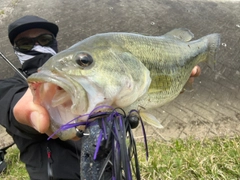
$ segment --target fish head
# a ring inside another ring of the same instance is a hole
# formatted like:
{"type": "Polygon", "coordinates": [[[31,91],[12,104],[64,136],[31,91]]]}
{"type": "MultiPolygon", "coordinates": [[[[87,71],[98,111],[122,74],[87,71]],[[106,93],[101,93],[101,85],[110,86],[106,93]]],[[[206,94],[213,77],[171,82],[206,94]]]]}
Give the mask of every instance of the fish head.
{"type": "MultiPolygon", "coordinates": [[[[34,98],[34,102],[43,106],[48,110],[51,120],[51,125],[54,132],[60,126],[69,122],[70,120],[75,119],[75,122],[86,121],[88,117],[86,115],[92,112],[96,108],[102,106],[103,108],[97,111],[106,111],[105,105],[109,106],[122,108],[130,105],[147,92],[151,82],[150,73],[148,69],[134,56],[132,54],[116,45],[109,44],[108,42],[104,43],[98,41],[91,44],[85,41],[77,44],[63,51],[52,57],[39,69],[37,73],[31,75],[28,79],[29,87],[31,88],[34,98]]],[[[75,131],[73,131],[68,135],[62,133],[62,135],[58,134],[61,139],[69,139],[76,135],[75,131]]]]}

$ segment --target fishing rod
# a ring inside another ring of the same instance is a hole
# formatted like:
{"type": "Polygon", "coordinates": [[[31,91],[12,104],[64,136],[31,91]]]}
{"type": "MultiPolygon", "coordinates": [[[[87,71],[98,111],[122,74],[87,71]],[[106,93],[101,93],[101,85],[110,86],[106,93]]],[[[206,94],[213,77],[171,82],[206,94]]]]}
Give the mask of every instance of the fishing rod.
{"type": "Polygon", "coordinates": [[[0,55],[7,64],[16,72],[25,80],[27,81],[27,79],[22,72],[17,69],[11,62],[11,61],[6,58],[3,54],[4,53],[0,52],[0,55]]]}

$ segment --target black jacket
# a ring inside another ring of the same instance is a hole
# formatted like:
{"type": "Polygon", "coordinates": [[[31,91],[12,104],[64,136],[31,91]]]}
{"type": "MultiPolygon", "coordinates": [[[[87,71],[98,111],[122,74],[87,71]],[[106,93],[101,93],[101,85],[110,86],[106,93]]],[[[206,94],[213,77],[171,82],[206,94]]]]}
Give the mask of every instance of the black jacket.
{"type": "MultiPolygon", "coordinates": [[[[13,108],[18,101],[23,95],[26,91],[28,87],[27,82],[23,78],[16,74],[14,77],[2,80],[0,80],[0,123],[5,127],[7,131],[13,138],[13,139],[20,151],[20,158],[26,165],[26,167],[31,179],[35,179],[48,180],[48,170],[47,168],[49,160],[50,160],[52,168],[54,179],[80,179],[79,173],[80,169],[80,141],[62,141],[59,139],[55,139],[47,140],[48,136],[47,135],[38,133],[36,130],[28,126],[21,124],[14,118],[13,113],[13,108]],[[51,154],[51,159],[48,159],[47,152],[47,147],[49,147],[51,154]]],[[[43,65],[50,56],[45,54],[31,60],[27,61],[23,64],[22,69],[27,75],[31,75],[32,73],[36,72],[37,68],[43,65]]]]}

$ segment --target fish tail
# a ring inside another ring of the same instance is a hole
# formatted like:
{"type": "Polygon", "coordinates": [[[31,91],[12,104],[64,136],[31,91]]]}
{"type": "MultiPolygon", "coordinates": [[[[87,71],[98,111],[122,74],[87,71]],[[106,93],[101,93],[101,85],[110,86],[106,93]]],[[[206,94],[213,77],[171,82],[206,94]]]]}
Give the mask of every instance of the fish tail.
{"type": "Polygon", "coordinates": [[[216,60],[216,52],[218,49],[220,45],[220,34],[216,33],[215,34],[211,34],[204,37],[205,38],[207,39],[208,43],[208,52],[207,63],[209,67],[213,70],[215,70],[216,60]]]}

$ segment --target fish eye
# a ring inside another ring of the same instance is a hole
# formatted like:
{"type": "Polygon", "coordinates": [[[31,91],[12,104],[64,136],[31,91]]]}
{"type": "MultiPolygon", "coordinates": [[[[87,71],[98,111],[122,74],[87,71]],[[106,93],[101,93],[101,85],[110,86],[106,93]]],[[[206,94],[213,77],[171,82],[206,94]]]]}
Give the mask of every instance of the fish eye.
{"type": "Polygon", "coordinates": [[[76,60],[75,60],[78,65],[82,67],[87,67],[93,63],[93,59],[91,55],[87,53],[81,53],[77,55],[76,60]]]}

